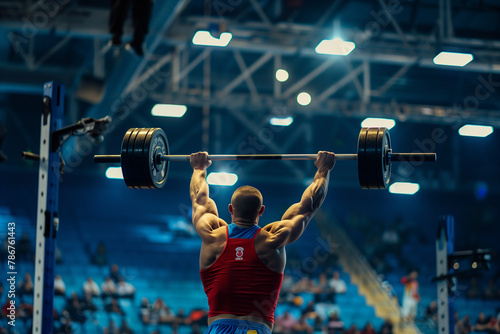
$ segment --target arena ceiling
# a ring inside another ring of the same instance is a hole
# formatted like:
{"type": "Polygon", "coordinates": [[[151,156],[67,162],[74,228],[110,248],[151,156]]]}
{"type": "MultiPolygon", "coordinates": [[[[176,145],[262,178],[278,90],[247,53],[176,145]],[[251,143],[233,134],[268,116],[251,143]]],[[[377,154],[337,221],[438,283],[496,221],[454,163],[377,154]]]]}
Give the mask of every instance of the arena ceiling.
{"type": "MultiPolygon", "coordinates": [[[[440,164],[425,166],[412,173],[396,172],[395,179],[412,179],[431,189],[473,189],[480,181],[488,184],[490,189],[498,189],[498,161],[487,158],[498,144],[498,134],[479,140],[466,141],[456,134],[457,127],[467,123],[500,126],[500,2],[493,0],[355,0],[315,1],[217,0],[205,1],[167,0],[155,2],[144,58],[124,50],[110,50],[108,28],[109,2],[76,0],[0,0],[0,28],[4,37],[0,41],[0,120],[9,131],[2,148],[9,158],[3,168],[34,167],[18,158],[22,150],[38,151],[42,84],[48,81],[58,81],[66,85],[66,126],[86,117],[102,118],[109,115],[114,119],[102,143],[84,152],[79,138],[66,142],[63,152],[68,171],[77,169],[87,173],[103,172],[103,167],[92,164],[91,154],[119,153],[122,136],[129,127],[162,127],[169,136],[171,153],[182,154],[203,149],[215,153],[304,153],[325,149],[343,153],[355,153],[360,121],[369,116],[393,117],[399,123],[391,132],[395,150],[438,151],[440,164]],[[193,46],[192,38],[196,30],[230,31],[234,37],[226,48],[193,46]],[[314,50],[320,41],[335,37],[355,42],[357,47],[347,57],[316,54],[314,50]],[[436,66],[431,59],[442,50],[472,52],[475,59],[465,67],[436,66]],[[151,107],[157,103],[186,104],[189,111],[180,119],[157,118],[151,115],[151,107]],[[277,116],[294,116],[294,123],[286,129],[269,126],[269,118],[277,116]],[[297,105],[296,96],[301,90],[310,93],[313,101],[307,106],[297,105]],[[281,84],[273,77],[277,68],[286,68],[290,75],[289,80],[281,84]],[[438,140],[433,134],[441,130],[445,132],[438,140]]],[[[284,182],[308,179],[312,164],[288,162],[253,162],[230,167],[250,179],[284,182]]],[[[357,187],[352,163],[339,164],[335,182],[350,187],[357,187]]],[[[189,169],[177,165],[170,177],[188,177],[189,169]]],[[[130,38],[133,28],[131,19],[125,29],[125,40],[130,38]]]]}

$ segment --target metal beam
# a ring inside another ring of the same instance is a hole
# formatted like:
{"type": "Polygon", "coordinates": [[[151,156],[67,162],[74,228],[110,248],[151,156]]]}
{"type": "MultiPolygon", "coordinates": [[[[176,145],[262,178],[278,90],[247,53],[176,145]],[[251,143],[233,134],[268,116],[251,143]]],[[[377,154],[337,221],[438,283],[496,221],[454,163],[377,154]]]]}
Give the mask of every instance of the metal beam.
{"type": "Polygon", "coordinates": [[[384,95],[390,87],[392,87],[397,80],[401,77],[406,74],[408,70],[412,67],[413,64],[407,64],[402,67],[381,87],[377,90],[375,91],[373,95],[380,96],[384,95]]]}
{"type": "MultiPolygon", "coordinates": [[[[245,77],[245,81],[250,91],[251,95],[253,99],[258,100],[259,95],[256,87],[251,77],[251,75],[249,75],[245,77]]],[[[241,54],[238,50],[234,50],[233,53],[234,56],[240,69],[241,73],[245,73],[248,70],[241,54]]]]}
{"type": "Polygon", "coordinates": [[[272,26],[272,23],[264,12],[262,8],[259,3],[255,0],[250,0],[252,6],[256,12],[263,22],[267,25],[272,26]]]}
{"type": "Polygon", "coordinates": [[[324,101],[329,97],[332,95],[351,81],[356,77],[363,71],[364,67],[363,63],[362,65],[360,65],[341,79],[321,93],[315,100],[315,103],[320,103],[324,101]]]}
{"type": "MultiPolygon", "coordinates": [[[[390,102],[372,102],[365,104],[361,101],[356,101],[344,99],[328,99],[320,103],[315,99],[314,107],[306,108],[298,105],[293,97],[277,103],[272,94],[260,94],[259,105],[252,104],[252,101],[248,98],[248,94],[234,93],[228,95],[222,100],[218,98],[216,94],[208,101],[213,108],[220,108],[226,110],[243,110],[254,113],[256,118],[259,113],[268,113],[268,110],[285,105],[290,115],[307,115],[311,113],[318,115],[363,118],[369,115],[373,117],[396,117],[408,122],[438,124],[453,126],[467,122],[494,126],[500,129],[500,110],[490,110],[480,109],[469,112],[455,106],[441,106],[390,102]]],[[[161,102],[182,104],[201,107],[203,102],[200,94],[182,94],[176,95],[152,94],[151,98],[155,99],[161,102]]]]}
{"type": "Polygon", "coordinates": [[[244,80],[248,77],[254,72],[264,65],[268,60],[272,58],[272,54],[270,53],[266,53],[263,55],[249,67],[246,71],[242,73],[232,81],[218,94],[218,98],[222,98],[228,94],[235,88],[244,80]]]}
{"type": "Polygon", "coordinates": [[[329,67],[333,64],[339,60],[339,58],[337,57],[333,57],[325,61],[315,69],[298,81],[283,93],[283,97],[286,98],[290,97],[293,94],[303,87],[308,83],[321,74],[329,67]]]}
{"type": "Polygon", "coordinates": [[[385,2],[385,0],[378,0],[378,1],[384,10],[385,12],[389,17],[390,22],[396,31],[404,45],[413,53],[414,53],[414,47],[409,44],[406,38],[405,34],[400,26],[392,13],[387,6],[385,2]]]}

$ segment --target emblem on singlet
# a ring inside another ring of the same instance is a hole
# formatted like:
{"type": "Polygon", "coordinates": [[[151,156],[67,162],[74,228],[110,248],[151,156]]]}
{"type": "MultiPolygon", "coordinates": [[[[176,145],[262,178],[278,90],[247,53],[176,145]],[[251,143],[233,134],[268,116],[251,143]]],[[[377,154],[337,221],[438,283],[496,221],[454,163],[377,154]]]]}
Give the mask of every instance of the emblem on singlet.
{"type": "Polygon", "coordinates": [[[236,250],[236,258],[234,259],[239,260],[243,260],[243,254],[244,248],[242,247],[237,247],[236,250]]]}

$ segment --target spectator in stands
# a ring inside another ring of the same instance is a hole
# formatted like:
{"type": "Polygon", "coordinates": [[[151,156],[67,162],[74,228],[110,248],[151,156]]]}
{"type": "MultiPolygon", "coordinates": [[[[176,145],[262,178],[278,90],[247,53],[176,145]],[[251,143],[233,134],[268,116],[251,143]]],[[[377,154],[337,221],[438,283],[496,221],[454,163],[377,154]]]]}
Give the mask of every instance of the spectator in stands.
{"type": "Polygon", "coordinates": [[[297,321],[294,316],[290,314],[290,313],[287,309],[283,314],[277,317],[275,321],[274,328],[273,332],[279,334],[289,334],[291,333],[293,328],[297,321]]]}
{"type": "Polygon", "coordinates": [[[429,305],[426,308],[424,319],[428,325],[432,328],[437,328],[438,316],[437,308],[437,304],[436,301],[431,301],[429,305]]]}
{"type": "Polygon", "coordinates": [[[307,322],[307,316],[304,314],[302,314],[298,321],[295,323],[292,329],[292,334],[309,334],[313,333],[313,329],[307,322]]]}
{"type": "Polygon", "coordinates": [[[173,324],[175,320],[175,316],[174,314],[161,298],[157,298],[154,303],[153,306],[150,319],[152,324],[173,324]]]}
{"type": "Polygon", "coordinates": [[[93,264],[100,266],[104,266],[108,264],[107,256],[107,252],[103,242],[99,242],[96,251],[92,256],[91,260],[93,264]]]}
{"type": "Polygon", "coordinates": [[[116,285],[114,281],[109,277],[106,277],[105,281],[101,284],[101,296],[104,300],[106,298],[115,297],[116,295],[116,285]]]}
{"type": "Polygon", "coordinates": [[[25,273],[24,278],[19,284],[18,289],[18,293],[22,301],[24,296],[32,296],[34,291],[34,287],[31,276],[29,273],[25,273]]]}
{"type": "Polygon", "coordinates": [[[66,294],[66,286],[60,275],[56,275],[54,281],[54,294],[57,296],[65,296],[66,294]]]}
{"type": "Polygon", "coordinates": [[[457,312],[455,312],[455,334],[469,334],[473,329],[473,328],[470,323],[469,315],[465,315],[464,319],[460,319],[457,312]]]}
{"type": "Polygon", "coordinates": [[[123,277],[120,272],[119,269],[118,265],[114,264],[113,264],[110,269],[110,273],[109,277],[117,284],[123,277]]]}
{"type": "Polygon", "coordinates": [[[382,325],[379,331],[379,334],[393,334],[393,326],[392,322],[388,319],[386,319],[382,325]]]}
{"type": "Polygon", "coordinates": [[[399,254],[400,243],[400,239],[399,234],[393,227],[389,227],[383,232],[382,237],[382,241],[386,250],[395,254],[399,254]]]}
{"type": "Polygon", "coordinates": [[[116,324],[115,324],[114,320],[110,318],[109,321],[108,326],[103,328],[103,333],[106,334],[120,334],[120,330],[116,324]]]}
{"type": "Polygon", "coordinates": [[[288,303],[292,302],[293,296],[292,290],[295,284],[291,276],[289,275],[284,275],[283,278],[282,286],[279,297],[278,302],[278,303],[282,304],[283,303],[288,303]]]}
{"type": "Polygon", "coordinates": [[[80,306],[82,312],[90,312],[92,320],[96,321],[95,312],[97,312],[98,308],[96,304],[92,301],[93,296],[90,292],[86,292],[83,300],[81,301],[80,306]]]}
{"type": "Polygon", "coordinates": [[[141,302],[139,312],[139,316],[143,324],[146,325],[150,323],[151,312],[152,310],[152,306],[149,302],[148,298],[144,297],[141,300],[141,302]]]}
{"type": "Polygon", "coordinates": [[[335,290],[334,288],[330,286],[326,273],[321,273],[319,276],[319,281],[314,292],[314,299],[316,303],[321,303],[334,304],[335,302],[335,290]]]}
{"type": "Polygon", "coordinates": [[[110,302],[111,303],[106,304],[105,307],[105,311],[108,313],[115,313],[121,315],[125,315],[125,313],[119,304],[117,299],[116,298],[112,298],[110,302]]]}
{"type": "Polygon", "coordinates": [[[83,324],[86,320],[86,318],[81,307],[80,301],[76,292],[72,291],[71,296],[67,301],[65,308],[71,320],[72,321],[83,324]]]}
{"type": "Polygon", "coordinates": [[[478,318],[474,327],[475,332],[484,332],[493,334],[497,333],[495,323],[496,325],[496,320],[492,317],[487,317],[486,318],[485,313],[481,312],[478,318]]]}
{"type": "Polygon", "coordinates": [[[404,276],[401,280],[401,282],[404,286],[404,292],[402,304],[401,313],[403,321],[414,322],[417,312],[418,304],[420,300],[418,280],[417,282],[418,272],[414,269],[408,276],[404,276]]]}
{"type": "Polygon", "coordinates": [[[206,310],[202,309],[193,309],[190,314],[189,317],[189,322],[191,325],[192,330],[192,334],[201,334],[200,327],[201,326],[206,326],[206,325],[208,321],[208,313],[206,310]]]}
{"type": "Polygon", "coordinates": [[[337,294],[341,294],[345,293],[347,289],[345,281],[340,278],[340,274],[338,271],[334,271],[332,277],[329,281],[328,283],[331,289],[337,294]]]}
{"type": "Polygon", "coordinates": [[[291,290],[291,292],[295,294],[305,292],[309,293],[313,293],[315,290],[315,285],[313,280],[307,277],[303,277],[295,284],[291,290]]]}
{"type": "Polygon", "coordinates": [[[27,233],[23,233],[20,240],[18,242],[16,246],[16,258],[20,260],[21,261],[26,261],[28,262],[33,261],[33,254],[31,248],[31,243],[30,241],[27,233]]]}
{"type": "Polygon", "coordinates": [[[133,300],[135,296],[135,287],[131,284],[127,282],[122,278],[121,278],[116,288],[116,294],[118,298],[129,298],[133,300]]]}
{"type": "Polygon", "coordinates": [[[484,291],[484,298],[490,300],[498,299],[500,296],[500,291],[497,286],[496,287],[495,280],[492,278],[490,278],[484,291]]]}
{"type": "Polygon", "coordinates": [[[371,322],[368,322],[364,325],[366,326],[361,330],[360,334],[376,334],[376,332],[371,322]]]}
{"type": "Polygon", "coordinates": [[[99,297],[101,293],[100,289],[96,282],[90,277],[88,277],[86,281],[83,284],[83,288],[84,294],[89,294],[93,297],[99,297]]]}
{"type": "Polygon", "coordinates": [[[135,333],[133,331],[128,324],[126,320],[127,319],[122,319],[122,322],[120,327],[119,334],[131,334],[135,333]]]}
{"type": "Polygon", "coordinates": [[[58,334],[69,334],[74,333],[72,324],[70,316],[67,310],[63,310],[61,316],[59,320],[60,326],[56,332],[58,334]]]}
{"type": "Polygon", "coordinates": [[[329,317],[327,323],[327,328],[328,334],[338,334],[343,332],[344,328],[344,322],[339,318],[338,313],[334,312],[329,312],[329,317]]]}
{"type": "Polygon", "coordinates": [[[470,284],[467,289],[466,296],[469,299],[476,299],[481,298],[483,293],[481,288],[478,282],[477,278],[473,277],[470,281],[470,284]]]}
{"type": "Polygon", "coordinates": [[[185,313],[183,309],[182,308],[178,310],[177,315],[175,319],[175,323],[172,326],[172,334],[176,334],[178,333],[178,329],[180,325],[185,325],[189,324],[189,320],[185,313]]]}

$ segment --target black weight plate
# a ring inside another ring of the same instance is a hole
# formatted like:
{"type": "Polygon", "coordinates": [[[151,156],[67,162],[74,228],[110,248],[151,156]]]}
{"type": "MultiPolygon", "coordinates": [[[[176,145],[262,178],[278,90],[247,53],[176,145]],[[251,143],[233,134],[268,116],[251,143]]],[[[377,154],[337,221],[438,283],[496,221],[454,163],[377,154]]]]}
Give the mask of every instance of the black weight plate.
{"type": "Polygon", "coordinates": [[[363,189],[367,189],[366,172],[365,167],[366,169],[366,156],[365,152],[366,144],[367,133],[368,129],[363,127],[360,131],[358,139],[358,150],[357,154],[358,164],[358,177],[360,185],[363,189]]]}
{"type": "Polygon", "coordinates": [[[144,158],[146,138],[150,128],[141,128],[138,132],[134,143],[133,150],[133,172],[135,176],[136,184],[135,182],[134,188],[147,188],[148,180],[145,176],[144,170],[148,167],[144,165],[147,164],[147,160],[144,158]]]}
{"type": "Polygon", "coordinates": [[[141,188],[154,188],[154,184],[149,172],[151,168],[155,168],[150,159],[150,154],[151,138],[153,134],[156,129],[154,128],[149,128],[144,141],[143,148],[143,153],[141,157],[142,165],[142,173],[145,183],[141,185],[141,188]]]}
{"type": "Polygon", "coordinates": [[[149,133],[147,143],[145,143],[145,153],[148,158],[148,168],[147,175],[149,183],[148,186],[151,188],[162,188],[165,184],[168,174],[168,161],[157,161],[156,157],[158,154],[163,155],[169,155],[168,142],[166,136],[163,130],[159,128],[155,128],[153,131],[149,133]]]}
{"type": "Polygon", "coordinates": [[[379,152],[377,148],[377,140],[379,128],[369,128],[367,131],[365,151],[366,159],[365,161],[366,183],[368,189],[379,189],[378,182],[378,170],[377,165],[379,161],[379,152]]]}
{"type": "Polygon", "coordinates": [[[140,129],[136,128],[130,128],[126,133],[124,137],[122,142],[121,163],[121,167],[124,180],[126,184],[129,188],[133,188],[136,183],[135,176],[133,169],[133,148],[135,140],[137,134],[140,129]]]}
{"type": "Polygon", "coordinates": [[[377,162],[378,188],[381,189],[386,189],[389,183],[391,174],[391,163],[388,159],[388,150],[391,149],[391,144],[389,132],[386,128],[381,128],[378,133],[377,144],[377,158],[380,160],[377,162]]]}

